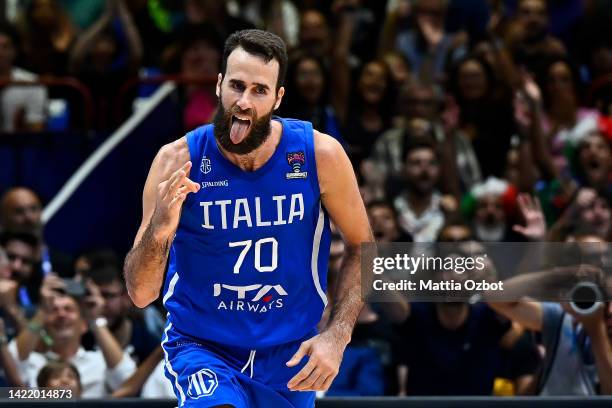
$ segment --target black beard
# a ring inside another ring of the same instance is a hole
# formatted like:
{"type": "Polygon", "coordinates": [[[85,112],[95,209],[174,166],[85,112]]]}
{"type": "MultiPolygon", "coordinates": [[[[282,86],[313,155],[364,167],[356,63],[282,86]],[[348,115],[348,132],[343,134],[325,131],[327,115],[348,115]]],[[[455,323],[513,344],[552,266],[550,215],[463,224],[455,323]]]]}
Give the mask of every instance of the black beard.
{"type": "Polygon", "coordinates": [[[231,153],[242,155],[248,154],[262,145],[267,139],[271,132],[271,119],[273,111],[272,109],[265,115],[255,119],[251,113],[251,129],[249,133],[242,142],[235,144],[231,141],[230,134],[232,123],[232,118],[235,113],[242,112],[235,106],[229,110],[225,110],[221,102],[221,97],[219,97],[218,107],[213,121],[214,125],[214,136],[221,147],[225,150],[231,153]]]}

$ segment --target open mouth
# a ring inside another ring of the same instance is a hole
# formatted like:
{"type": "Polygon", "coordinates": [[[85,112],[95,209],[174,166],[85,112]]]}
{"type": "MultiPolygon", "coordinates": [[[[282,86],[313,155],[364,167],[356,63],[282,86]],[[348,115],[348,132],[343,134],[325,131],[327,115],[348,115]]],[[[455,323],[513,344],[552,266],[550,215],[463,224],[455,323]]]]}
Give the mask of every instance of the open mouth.
{"type": "Polygon", "coordinates": [[[230,140],[235,144],[240,144],[247,136],[251,126],[251,119],[246,117],[242,117],[237,115],[232,115],[231,122],[230,140]]]}

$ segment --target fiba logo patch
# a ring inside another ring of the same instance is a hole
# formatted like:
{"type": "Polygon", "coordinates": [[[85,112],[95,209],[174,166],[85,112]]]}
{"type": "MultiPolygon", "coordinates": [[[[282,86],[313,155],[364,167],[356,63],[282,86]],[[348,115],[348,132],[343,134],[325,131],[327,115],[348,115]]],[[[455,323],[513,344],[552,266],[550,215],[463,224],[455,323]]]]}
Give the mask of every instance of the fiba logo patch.
{"type": "Polygon", "coordinates": [[[205,156],[203,156],[201,164],[200,169],[204,174],[208,174],[211,170],[211,161],[205,156]]]}
{"type": "Polygon", "coordinates": [[[218,382],[216,374],[210,369],[205,368],[198,371],[197,373],[190,375],[188,379],[189,385],[187,395],[193,399],[199,399],[199,398],[212,395],[218,386],[218,382]]]}
{"type": "Polygon", "coordinates": [[[305,179],[307,176],[307,172],[302,172],[301,167],[305,165],[305,156],[303,151],[293,152],[287,153],[287,160],[293,171],[285,174],[287,179],[305,179]]]}

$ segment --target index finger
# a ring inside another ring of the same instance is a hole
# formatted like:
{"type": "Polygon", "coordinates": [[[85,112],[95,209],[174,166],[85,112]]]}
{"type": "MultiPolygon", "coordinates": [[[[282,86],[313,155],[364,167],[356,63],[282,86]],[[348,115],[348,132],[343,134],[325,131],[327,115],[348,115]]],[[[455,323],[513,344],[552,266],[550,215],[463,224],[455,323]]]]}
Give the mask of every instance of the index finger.
{"type": "Polygon", "coordinates": [[[309,359],[306,365],[288,382],[287,387],[291,389],[293,387],[309,376],[315,369],[317,365],[313,361],[313,359],[309,359]]]}

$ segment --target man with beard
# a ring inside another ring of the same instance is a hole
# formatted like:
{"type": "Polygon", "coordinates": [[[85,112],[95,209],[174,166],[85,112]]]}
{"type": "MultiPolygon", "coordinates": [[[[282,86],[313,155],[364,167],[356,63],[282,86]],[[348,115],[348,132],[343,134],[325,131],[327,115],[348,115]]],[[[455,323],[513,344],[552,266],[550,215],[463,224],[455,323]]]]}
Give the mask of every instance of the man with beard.
{"type": "Polygon", "coordinates": [[[414,242],[433,242],[436,238],[445,218],[441,204],[442,195],[436,189],[440,174],[440,167],[434,146],[430,140],[421,138],[407,141],[405,148],[405,176],[406,188],[394,199],[394,206],[399,216],[399,223],[402,230],[413,238],[414,242]]]}
{"type": "Polygon", "coordinates": [[[513,52],[514,60],[527,67],[534,72],[538,63],[543,58],[555,56],[565,55],[566,51],[565,47],[561,41],[549,34],[549,18],[547,4],[546,0],[520,0],[518,3],[515,25],[511,33],[510,46],[513,52]]]}
{"type": "Polygon", "coordinates": [[[507,181],[493,177],[489,177],[485,182],[475,185],[470,192],[462,201],[462,209],[470,219],[473,215],[472,226],[474,233],[476,239],[483,242],[505,242],[524,241],[523,236],[515,233],[510,227],[510,222],[508,213],[516,198],[516,189],[511,186],[507,181]]]}
{"type": "Polygon", "coordinates": [[[40,266],[45,275],[52,271],[57,273],[62,276],[68,276],[72,275],[72,262],[70,257],[49,247],[44,241],[43,232],[44,227],[41,219],[42,211],[42,204],[40,199],[35,192],[25,187],[14,187],[5,192],[0,199],[0,229],[4,231],[30,234],[35,236],[40,241],[37,250],[36,260],[40,262],[40,266]]]}
{"type": "Polygon", "coordinates": [[[166,362],[166,375],[172,383],[180,406],[289,407],[313,406],[316,390],[327,390],[335,376],[362,304],[359,272],[360,244],[373,240],[350,161],[336,140],[313,129],[310,123],[271,116],[281,103],[287,60],[285,45],[278,36],[259,30],[246,30],[233,33],[227,40],[216,90],[220,105],[213,124],[201,127],[161,149],[152,166],[143,193],[143,220],[124,267],[129,296],[138,307],[145,307],[158,297],[169,252],[170,256],[163,292],[168,318],[162,341],[166,362]],[[346,246],[338,283],[333,294],[329,321],[318,335],[316,328],[326,304],[326,275],[330,241],[329,215],[342,234],[346,246]]]}

